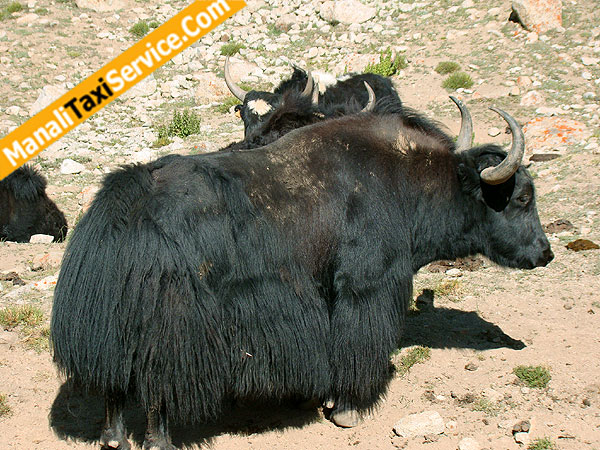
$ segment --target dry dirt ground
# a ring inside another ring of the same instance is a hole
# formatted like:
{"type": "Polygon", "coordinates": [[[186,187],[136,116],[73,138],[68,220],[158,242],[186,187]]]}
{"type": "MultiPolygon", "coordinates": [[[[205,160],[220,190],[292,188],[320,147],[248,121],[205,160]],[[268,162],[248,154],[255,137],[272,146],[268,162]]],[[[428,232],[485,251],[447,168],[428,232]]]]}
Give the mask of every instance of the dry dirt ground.
{"type": "MultiPolygon", "coordinates": [[[[393,19],[398,32],[390,38],[370,31],[370,47],[347,43],[343,52],[310,60],[304,57],[316,36],[333,46],[332,31],[300,30],[301,42],[295,41],[285,52],[312,67],[326,69],[334,66],[335,58],[373,53],[390,44],[403,51],[410,65],[393,79],[404,101],[457,131],[456,113],[441,85],[443,77],[432,70],[441,61],[456,61],[476,80],[472,92],[462,93],[475,119],[477,142],[508,142],[506,135],[490,138],[488,128],[503,126],[486,107],[497,104],[525,123],[545,115],[550,108],[563,119],[576,120],[584,131],[576,136],[560,135],[558,146],[551,142],[546,150],[559,154],[558,159],[531,164],[538,193],[538,207],[543,225],[564,218],[573,223],[574,229],[549,234],[556,258],[548,267],[528,271],[503,269],[487,261],[472,271],[462,266],[453,278],[443,270],[421,270],[415,281],[415,298],[426,289],[433,290],[433,302],[420,302],[408,319],[402,347],[392,360],[398,367],[414,345],[431,349],[430,358],[395,376],[381,405],[355,429],[337,429],[319,409],[303,411],[288,405],[237,405],[221,422],[174,430],[176,445],[220,449],[393,449],[455,450],[462,438],[474,438],[482,449],[511,450],[528,447],[515,441],[510,430],[519,420],[531,421],[530,439],[547,437],[560,450],[600,449],[600,250],[570,251],[565,245],[581,237],[600,243],[600,169],[598,108],[600,68],[597,62],[584,65],[581,57],[600,59],[600,20],[596,0],[564,1],[564,31],[532,36],[507,20],[511,2],[461,1],[422,1],[412,11],[400,12],[398,2],[379,2],[389,11],[375,20],[393,19]],[[407,414],[436,410],[447,424],[443,434],[403,438],[393,435],[393,425],[407,414]],[[519,365],[545,366],[553,377],[546,388],[525,388],[512,372],[519,365]],[[521,105],[522,97],[532,89],[542,94],[538,104],[521,105]]],[[[148,1],[133,2],[118,14],[83,11],[68,1],[38,0],[32,7],[0,21],[0,136],[25,120],[43,85],[77,81],[135,42],[127,30],[141,18],[162,18],[158,4],[148,1]],[[39,17],[29,22],[17,19],[32,11],[39,17]],[[104,30],[114,34],[118,39],[97,38],[104,30]]],[[[4,330],[0,347],[0,390],[10,411],[0,415],[0,450],[96,449],[102,420],[101,399],[74,389],[55,372],[42,329],[33,344],[25,329],[4,330]]],[[[81,215],[81,191],[100,182],[104,171],[131,160],[128,129],[137,130],[145,120],[131,121],[139,112],[134,99],[115,102],[66,138],[69,145],[45,152],[35,161],[49,179],[49,193],[65,212],[71,226],[81,215]],[[60,175],[59,166],[65,157],[77,158],[87,169],[79,175],[60,175]]],[[[0,308],[29,303],[43,310],[46,326],[52,306],[52,287],[34,287],[34,283],[57,275],[63,245],[0,243],[0,273],[15,271],[27,284],[22,287],[0,280],[0,308]],[[56,261],[34,272],[32,262],[49,251],[56,261]]],[[[150,122],[167,117],[172,108],[183,105],[197,108],[205,127],[202,134],[185,140],[179,152],[210,148],[241,137],[240,126],[235,116],[200,107],[192,94],[175,99],[165,98],[148,107],[150,122]]],[[[143,418],[133,404],[126,414],[133,444],[139,447],[143,439],[143,418]]],[[[175,74],[185,75],[186,66],[169,64],[155,73],[159,84],[168,84],[175,74]]],[[[270,62],[278,55],[257,46],[244,50],[244,58],[263,56],[270,62]]],[[[224,58],[202,62],[205,71],[218,73],[224,58]]],[[[243,26],[231,21],[218,33],[233,32],[243,26]]],[[[347,25],[333,26],[333,35],[347,33],[347,25]]],[[[266,19],[277,4],[271,1],[262,12],[266,19]]],[[[556,129],[541,134],[542,141],[560,133],[556,129]]],[[[174,11],[186,5],[181,2],[166,2],[174,11]]],[[[277,28],[269,27],[269,34],[277,35],[277,28]]]]}

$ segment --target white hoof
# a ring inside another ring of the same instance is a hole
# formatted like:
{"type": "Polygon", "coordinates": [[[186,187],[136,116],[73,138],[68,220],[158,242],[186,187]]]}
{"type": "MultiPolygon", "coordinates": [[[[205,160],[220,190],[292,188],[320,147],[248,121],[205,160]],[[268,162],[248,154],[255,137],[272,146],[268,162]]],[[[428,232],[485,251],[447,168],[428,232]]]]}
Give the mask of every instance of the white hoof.
{"type": "Polygon", "coordinates": [[[349,428],[357,426],[360,422],[360,417],[357,411],[353,409],[346,409],[348,410],[336,411],[332,413],[330,418],[333,423],[340,427],[349,428]]]}

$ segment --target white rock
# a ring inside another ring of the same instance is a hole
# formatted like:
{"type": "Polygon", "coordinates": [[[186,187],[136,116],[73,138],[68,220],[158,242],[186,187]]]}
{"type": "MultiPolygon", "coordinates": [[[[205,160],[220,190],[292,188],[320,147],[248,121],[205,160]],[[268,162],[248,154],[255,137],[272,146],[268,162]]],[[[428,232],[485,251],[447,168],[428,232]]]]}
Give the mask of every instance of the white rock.
{"type": "Polygon", "coordinates": [[[56,285],[58,274],[48,276],[37,282],[33,283],[33,287],[34,287],[40,290],[48,290],[56,285]]]}
{"type": "Polygon", "coordinates": [[[321,4],[320,10],[320,14],[323,19],[327,21],[336,21],[347,24],[363,23],[375,17],[377,10],[373,7],[366,6],[357,0],[339,0],[337,1],[326,1],[321,4]]]}
{"type": "Polygon", "coordinates": [[[439,413],[435,411],[425,411],[424,413],[412,414],[403,418],[395,424],[393,430],[398,436],[405,437],[410,437],[429,434],[442,434],[446,428],[443,420],[439,413]]]}
{"type": "Polygon", "coordinates": [[[458,445],[458,450],[480,450],[480,445],[475,439],[468,437],[461,440],[458,445]]]}
{"type": "Polygon", "coordinates": [[[53,236],[49,235],[41,234],[35,234],[33,235],[32,235],[29,242],[35,244],[45,244],[52,243],[53,239],[54,239],[53,236]]]}
{"type": "Polygon", "coordinates": [[[500,135],[501,131],[499,128],[495,127],[490,127],[487,132],[489,136],[494,137],[500,135]]]}
{"type": "Polygon", "coordinates": [[[10,115],[19,115],[20,111],[21,113],[21,109],[20,107],[15,105],[16,106],[13,106],[6,108],[6,113],[10,115]]]}
{"type": "Polygon", "coordinates": [[[41,111],[67,92],[62,86],[48,85],[42,88],[42,91],[38,97],[38,98],[31,107],[29,111],[30,116],[34,115],[41,111]]]}
{"type": "Polygon", "coordinates": [[[584,71],[581,75],[583,79],[588,80],[592,80],[593,76],[590,72],[586,71],[584,71]]]}
{"type": "Polygon", "coordinates": [[[495,403],[496,403],[504,399],[504,395],[495,390],[491,388],[487,388],[489,389],[485,389],[482,393],[484,397],[495,403]]]}
{"type": "Polygon", "coordinates": [[[518,432],[513,434],[515,442],[520,444],[527,445],[529,444],[531,439],[529,433],[523,432],[518,432]]]}
{"type": "Polygon", "coordinates": [[[125,8],[127,4],[125,0],[74,0],[78,8],[87,9],[91,9],[97,12],[115,11],[116,10],[125,8]]]}
{"type": "Polygon", "coordinates": [[[85,169],[84,165],[73,160],[68,158],[64,160],[63,161],[61,165],[60,172],[62,174],[77,174],[81,172],[85,169]]]}
{"type": "Polygon", "coordinates": [[[456,268],[451,268],[446,271],[445,274],[450,277],[458,277],[462,276],[462,272],[460,269],[456,268]]]}
{"type": "Polygon", "coordinates": [[[598,63],[600,60],[597,58],[596,58],[584,56],[581,59],[583,65],[586,66],[590,66],[598,64],[598,63]]]}
{"type": "Polygon", "coordinates": [[[34,22],[39,17],[37,14],[33,13],[29,13],[22,16],[16,19],[16,23],[19,24],[29,24],[34,22]]]}

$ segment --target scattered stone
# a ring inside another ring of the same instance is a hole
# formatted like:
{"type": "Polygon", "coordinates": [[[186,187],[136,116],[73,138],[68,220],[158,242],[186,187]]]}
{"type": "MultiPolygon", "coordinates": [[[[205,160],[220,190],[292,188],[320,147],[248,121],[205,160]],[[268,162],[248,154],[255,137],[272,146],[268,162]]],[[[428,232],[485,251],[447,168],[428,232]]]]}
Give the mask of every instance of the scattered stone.
{"type": "Polygon", "coordinates": [[[85,169],[84,165],[75,161],[71,159],[67,158],[61,163],[60,174],[77,174],[81,172],[85,169]]]}
{"type": "Polygon", "coordinates": [[[428,434],[435,435],[441,434],[444,432],[445,426],[443,419],[437,411],[426,411],[424,413],[412,414],[403,418],[394,425],[394,431],[398,436],[405,437],[423,436],[428,434]]]}
{"type": "Polygon", "coordinates": [[[445,424],[446,430],[448,430],[450,432],[454,432],[457,430],[458,426],[457,422],[455,421],[449,421],[445,424]]]}
{"type": "Polygon", "coordinates": [[[478,367],[475,363],[470,362],[464,366],[467,371],[475,371],[479,368],[478,367]]]}
{"type": "Polygon", "coordinates": [[[518,86],[514,86],[510,88],[509,93],[510,96],[516,96],[520,95],[520,89],[518,86]]]}
{"type": "Polygon", "coordinates": [[[495,127],[490,127],[487,132],[489,136],[494,137],[495,137],[501,134],[501,130],[499,128],[495,127]]]}
{"type": "Polygon", "coordinates": [[[542,227],[544,232],[553,234],[566,231],[570,231],[574,229],[574,225],[568,220],[564,219],[558,219],[542,227]]]}
{"type": "Polygon", "coordinates": [[[31,265],[31,271],[37,271],[44,270],[55,267],[59,267],[62,259],[63,253],[59,251],[55,251],[37,255],[33,258],[31,265]]]}
{"type": "Polygon", "coordinates": [[[37,14],[33,13],[29,13],[17,18],[15,22],[18,24],[30,24],[34,22],[34,21],[40,17],[37,14]]]}
{"type": "Polygon", "coordinates": [[[33,287],[40,290],[48,290],[53,287],[56,286],[58,275],[59,274],[55,274],[44,278],[41,280],[37,282],[33,283],[33,287]]]}
{"type": "Polygon", "coordinates": [[[461,440],[458,445],[458,450],[479,450],[481,449],[480,445],[475,439],[468,437],[461,440]]]}
{"type": "Polygon", "coordinates": [[[491,388],[486,388],[482,393],[483,396],[489,400],[495,403],[497,403],[503,400],[504,399],[504,395],[495,390],[491,388]]]}
{"type": "Polygon", "coordinates": [[[522,96],[520,103],[521,106],[535,106],[543,103],[544,102],[544,98],[542,94],[538,91],[533,90],[527,93],[522,96]]]}
{"type": "Polygon", "coordinates": [[[125,8],[127,6],[127,2],[124,0],[75,0],[77,7],[81,9],[90,9],[97,12],[101,12],[114,11],[125,8]]]}
{"type": "Polygon", "coordinates": [[[527,144],[527,152],[532,153],[544,153],[548,151],[556,151],[560,148],[567,148],[568,146],[576,144],[587,138],[589,134],[584,123],[570,119],[554,117],[538,117],[526,123],[523,127],[527,144]]]}
{"type": "Polygon", "coordinates": [[[517,21],[521,23],[527,30],[539,33],[554,29],[562,29],[562,0],[512,0],[513,17],[516,16],[517,21]]]}
{"type": "Polygon", "coordinates": [[[373,7],[366,6],[357,0],[341,0],[337,1],[326,1],[321,4],[320,10],[320,14],[323,19],[330,22],[335,21],[346,24],[358,24],[363,23],[375,17],[377,10],[373,7]]]}
{"type": "Polygon", "coordinates": [[[541,162],[548,161],[559,158],[561,155],[557,153],[535,153],[529,157],[529,161],[532,162],[541,162]]]}
{"type": "Polygon", "coordinates": [[[0,281],[7,281],[12,282],[14,286],[15,285],[22,286],[26,284],[20,277],[16,272],[11,272],[4,274],[0,274],[0,281]]]}
{"type": "Polygon", "coordinates": [[[581,59],[583,65],[586,66],[590,66],[598,64],[598,63],[600,60],[599,58],[598,58],[583,56],[581,59]]]}
{"type": "Polygon", "coordinates": [[[529,433],[523,432],[518,432],[513,434],[515,442],[520,444],[527,445],[529,444],[531,439],[529,433]]]}
{"type": "Polygon", "coordinates": [[[34,115],[41,111],[67,92],[65,88],[61,86],[48,85],[43,87],[41,92],[37,99],[31,107],[29,111],[30,116],[34,115]]]}
{"type": "Polygon", "coordinates": [[[456,268],[451,268],[453,269],[449,269],[445,272],[447,276],[455,278],[460,277],[462,276],[462,272],[460,269],[456,268]]]}
{"type": "Polygon", "coordinates": [[[527,87],[531,85],[532,83],[532,81],[530,77],[526,76],[519,76],[517,79],[517,85],[521,87],[527,87]]]}
{"type": "Polygon", "coordinates": [[[566,248],[576,252],[588,250],[600,249],[599,245],[589,240],[585,239],[578,239],[574,241],[567,244],[566,248]]]}
{"type": "Polygon", "coordinates": [[[589,81],[593,79],[593,74],[587,71],[583,71],[581,75],[583,79],[587,80],[589,81]]]}
{"type": "Polygon", "coordinates": [[[33,235],[32,235],[29,242],[33,244],[47,244],[52,243],[53,239],[54,239],[53,236],[49,235],[41,234],[35,234],[33,235]]]}

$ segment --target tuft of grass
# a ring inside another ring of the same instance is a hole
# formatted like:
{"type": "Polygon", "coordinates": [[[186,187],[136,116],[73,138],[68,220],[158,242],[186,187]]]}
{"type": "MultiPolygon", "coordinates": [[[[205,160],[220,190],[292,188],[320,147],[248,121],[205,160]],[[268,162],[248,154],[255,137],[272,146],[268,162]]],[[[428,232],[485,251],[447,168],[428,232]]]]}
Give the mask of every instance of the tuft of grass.
{"type": "Polygon", "coordinates": [[[445,298],[453,302],[457,302],[461,301],[464,293],[463,285],[461,281],[457,279],[444,279],[438,284],[433,288],[434,297],[445,298]]]}
{"type": "Polygon", "coordinates": [[[140,38],[144,37],[149,31],[150,29],[149,24],[144,21],[139,21],[129,29],[130,33],[134,35],[135,37],[140,38]]]}
{"type": "Polygon", "coordinates": [[[200,126],[201,120],[195,112],[186,109],[182,112],[174,111],[173,117],[169,123],[158,128],[158,140],[152,145],[155,147],[166,145],[170,142],[168,138],[176,136],[183,138],[187,137],[193,134],[197,134],[200,130],[200,126]]]}
{"type": "Polygon", "coordinates": [[[518,366],[513,369],[513,373],[524,383],[529,387],[534,388],[546,388],[551,379],[551,375],[549,369],[545,367],[541,366],[518,366]]]}
{"type": "Polygon", "coordinates": [[[160,25],[160,23],[158,21],[154,20],[148,24],[150,28],[155,29],[159,27],[160,25]]]}
{"type": "Polygon", "coordinates": [[[50,351],[50,326],[44,326],[44,327],[32,329],[29,329],[25,338],[23,344],[25,348],[36,351],[37,353],[41,353],[44,351],[50,351]]]}
{"type": "Polygon", "coordinates": [[[5,394],[0,394],[0,418],[8,417],[8,416],[12,414],[12,410],[8,403],[7,398],[5,394]]]}
{"type": "Polygon", "coordinates": [[[490,416],[494,416],[498,415],[501,409],[498,404],[488,399],[484,398],[478,398],[471,406],[472,411],[479,411],[484,413],[490,416]]]}
{"type": "Polygon", "coordinates": [[[364,69],[364,73],[372,73],[387,77],[396,74],[400,70],[406,68],[408,65],[405,58],[399,54],[392,60],[392,50],[389,48],[380,53],[380,62],[376,64],[369,63],[364,69]]]}
{"type": "Polygon", "coordinates": [[[224,100],[222,104],[215,107],[215,109],[219,112],[223,114],[227,114],[232,106],[236,105],[240,103],[238,99],[234,97],[228,97],[228,98],[224,100]]]}
{"type": "Polygon", "coordinates": [[[556,445],[548,436],[543,438],[538,438],[534,440],[528,445],[527,450],[558,450],[556,445]]]}
{"type": "Polygon", "coordinates": [[[49,14],[49,10],[46,8],[41,7],[36,9],[35,8],[34,12],[39,15],[47,15],[49,14]]]}
{"type": "Polygon", "coordinates": [[[472,87],[474,83],[470,75],[469,75],[464,72],[455,72],[443,81],[442,85],[445,89],[453,91],[459,88],[468,88],[472,87]]]}
{"type": "Polygon", "coordinates": [[[44,319],[43,311],[38,307],[30,305],[20,305],[18,306],[10,306],[0,310],[0,325],[4,327],[5,329],[10,330],[20,325],[27,327],[35,327],[41,324],[44,319]]]}
{"type": "Polygon", "coordinates": [[[246,48],[244,44],[240,43],[235,43],[231,42],[233,43],[229,43],[222,45],[220,51],[222,56],[232,56],[238,53],[241,49],[246,48]]]}
{"type": "Polygon", "coordinates": [[[457,71],[460,69],[460,65],[458,63],[451,61],[445,61],[439,63],[434,70],[438,73],[443,75],[452,73],[457,71]]]}
{"type": "Polygon", "coordinates": [[[13,13],[22,11],[22,10],[26,8],[21,3],[14,1],[10,3],[5,7],[5,11],[10,14],[13,13]]]}
{"type": "Polygon", "coordinates": [[[418,346],[409,350],[401,357],[399,362],[395,370],[402,376],[409,372],[412,367],[418,363],[422,363],[426,361],[430,358],[431,354],[431,349],[427,347],[418,346]]]}

